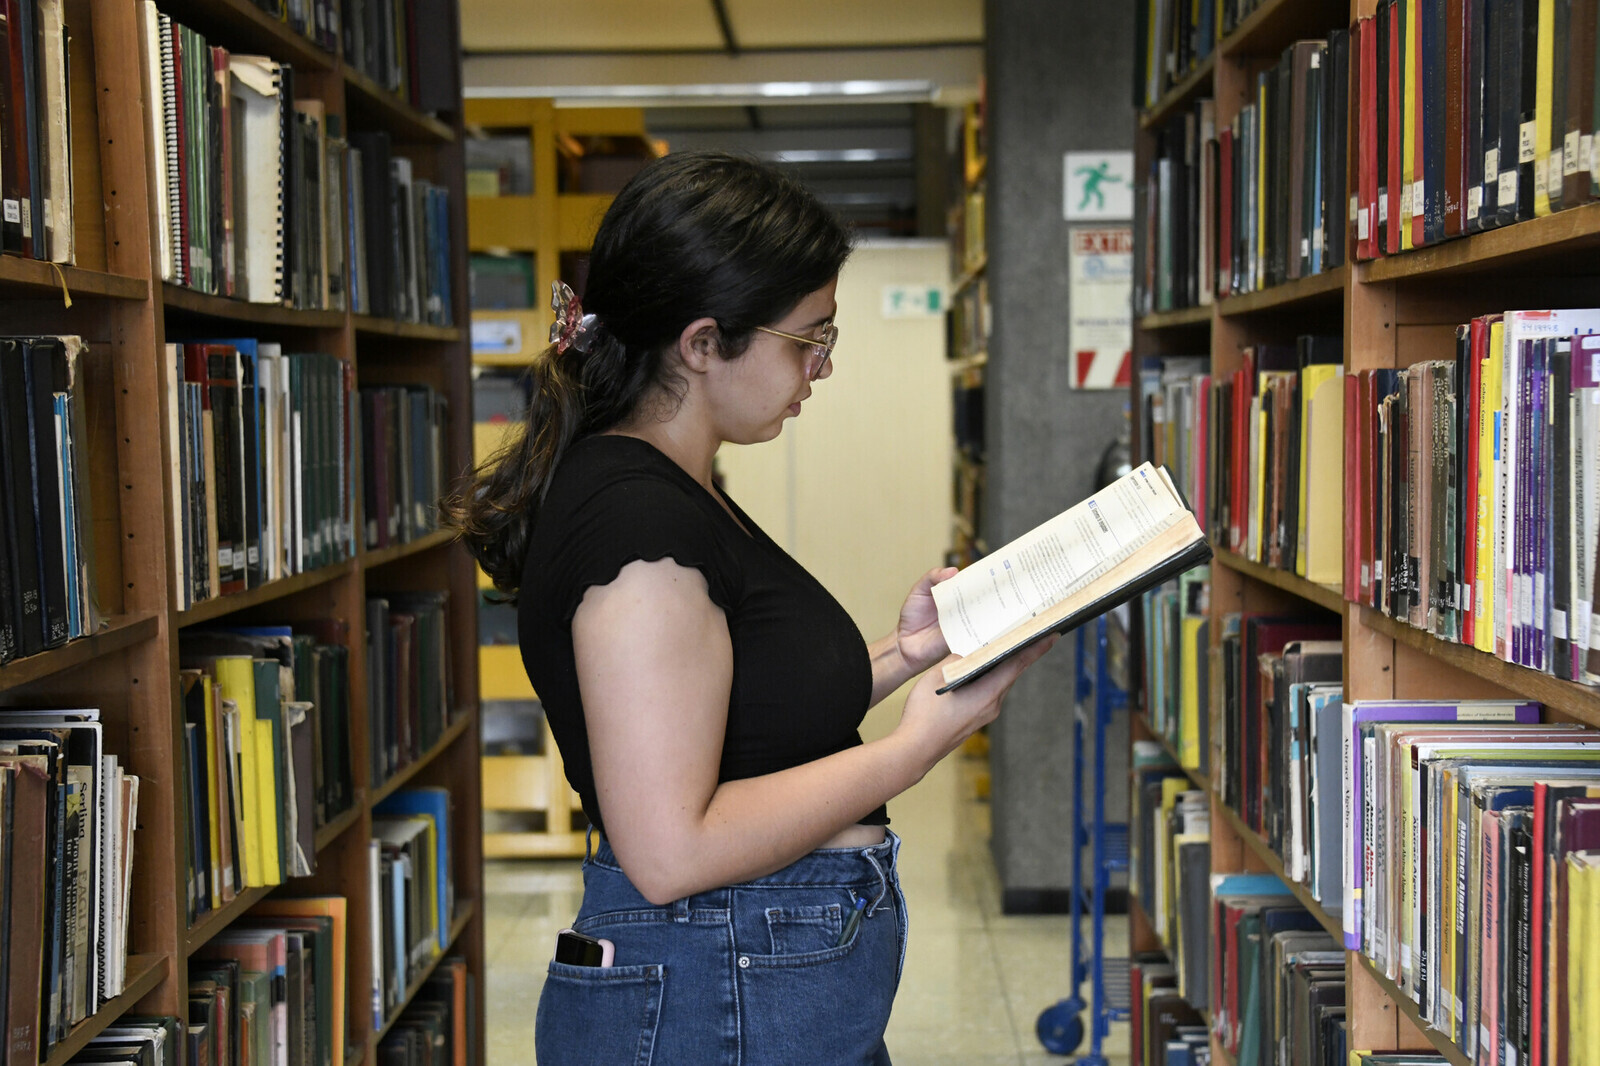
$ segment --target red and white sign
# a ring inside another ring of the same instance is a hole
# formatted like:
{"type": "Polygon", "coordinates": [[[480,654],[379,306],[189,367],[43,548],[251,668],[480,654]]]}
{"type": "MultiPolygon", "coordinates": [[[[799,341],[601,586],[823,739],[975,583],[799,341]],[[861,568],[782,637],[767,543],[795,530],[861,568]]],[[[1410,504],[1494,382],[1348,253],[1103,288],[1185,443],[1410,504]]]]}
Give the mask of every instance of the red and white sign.
{"type": "Polygon", "coordinates": [[[1125,389],[1131,384],[1131,369],[1133,240],[1130,226],[1098,228],[1075,228],[1071,231],[1070,254],[1069,350],[1071,354],[1071,387],[1078,389],[1125,389]]]}

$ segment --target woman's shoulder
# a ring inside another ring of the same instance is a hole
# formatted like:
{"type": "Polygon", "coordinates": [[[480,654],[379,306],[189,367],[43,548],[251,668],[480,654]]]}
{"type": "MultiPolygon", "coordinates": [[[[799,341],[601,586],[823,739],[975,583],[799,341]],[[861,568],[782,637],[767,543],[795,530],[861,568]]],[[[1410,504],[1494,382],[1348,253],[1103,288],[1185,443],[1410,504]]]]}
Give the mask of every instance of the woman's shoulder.
{"type": "Polygon", "coordinates": [[[606,434],[583,438],[570,445],[552,476],[545,509],[575,510],[616,498],[623,501],[644,495],[658,500],[682,501],[686,505],[695,504],[698,487],[675,463],[649,443],[634,437],[606,434]]]}

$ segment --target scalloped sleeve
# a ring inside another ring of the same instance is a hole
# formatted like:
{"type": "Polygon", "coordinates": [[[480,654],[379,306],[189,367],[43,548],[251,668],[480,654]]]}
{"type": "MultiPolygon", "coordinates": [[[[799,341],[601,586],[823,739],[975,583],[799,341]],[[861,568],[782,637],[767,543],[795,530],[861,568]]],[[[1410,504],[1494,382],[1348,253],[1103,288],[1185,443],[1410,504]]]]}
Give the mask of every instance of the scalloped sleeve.
{"type": "Polygon", "coordinates": [[[719,527],[728,524],[709,512],[710,502],[695,499],[684,486],[644,473],[609,481],[570,513],[561,543],[550,560],[548,587],[562,622],[569,624],[589,587],[610,584],[626,564],[640,560],[652,562],[667,558],[703,573],[712,602],[727,612],[740,596],[740,575],[727,542],[728,530],[719,527]]]}

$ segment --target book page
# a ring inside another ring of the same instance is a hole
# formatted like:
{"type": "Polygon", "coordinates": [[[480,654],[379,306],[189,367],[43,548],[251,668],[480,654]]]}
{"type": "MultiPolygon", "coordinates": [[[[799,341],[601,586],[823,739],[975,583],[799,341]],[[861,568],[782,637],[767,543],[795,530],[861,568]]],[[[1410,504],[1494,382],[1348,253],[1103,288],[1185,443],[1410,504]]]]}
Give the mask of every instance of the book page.
{"type": "Polygon", "coordinates": [[[1076,592],[1132,554],[1188,512],[1164,472],[1146,463],[1115,483],[932,588],[941,627],[952,653],[967,655],[1076,592]]]}

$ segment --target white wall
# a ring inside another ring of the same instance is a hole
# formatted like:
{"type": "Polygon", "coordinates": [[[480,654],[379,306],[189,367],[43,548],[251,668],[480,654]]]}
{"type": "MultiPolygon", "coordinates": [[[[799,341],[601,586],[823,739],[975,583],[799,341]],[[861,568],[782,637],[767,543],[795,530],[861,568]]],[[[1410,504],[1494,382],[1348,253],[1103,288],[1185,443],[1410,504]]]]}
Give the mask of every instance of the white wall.
{"type": "Polygon", "coordinates": [[[775,441],[748,447],[725,446],[718,457],[729,494],[780,544],[805,566],[840,600],[870,641],[892,628],[908,588],[924,571],[941,564],[949,542],[951,513],[951,395],[943,316],[886,319],[881,312],[885,284],[948,285],[948,245],[938,241],[874,241],[860,245],[842,272],[838,292],[840,340],[831,377],[816,384],[814,397],[775,441]]]}

